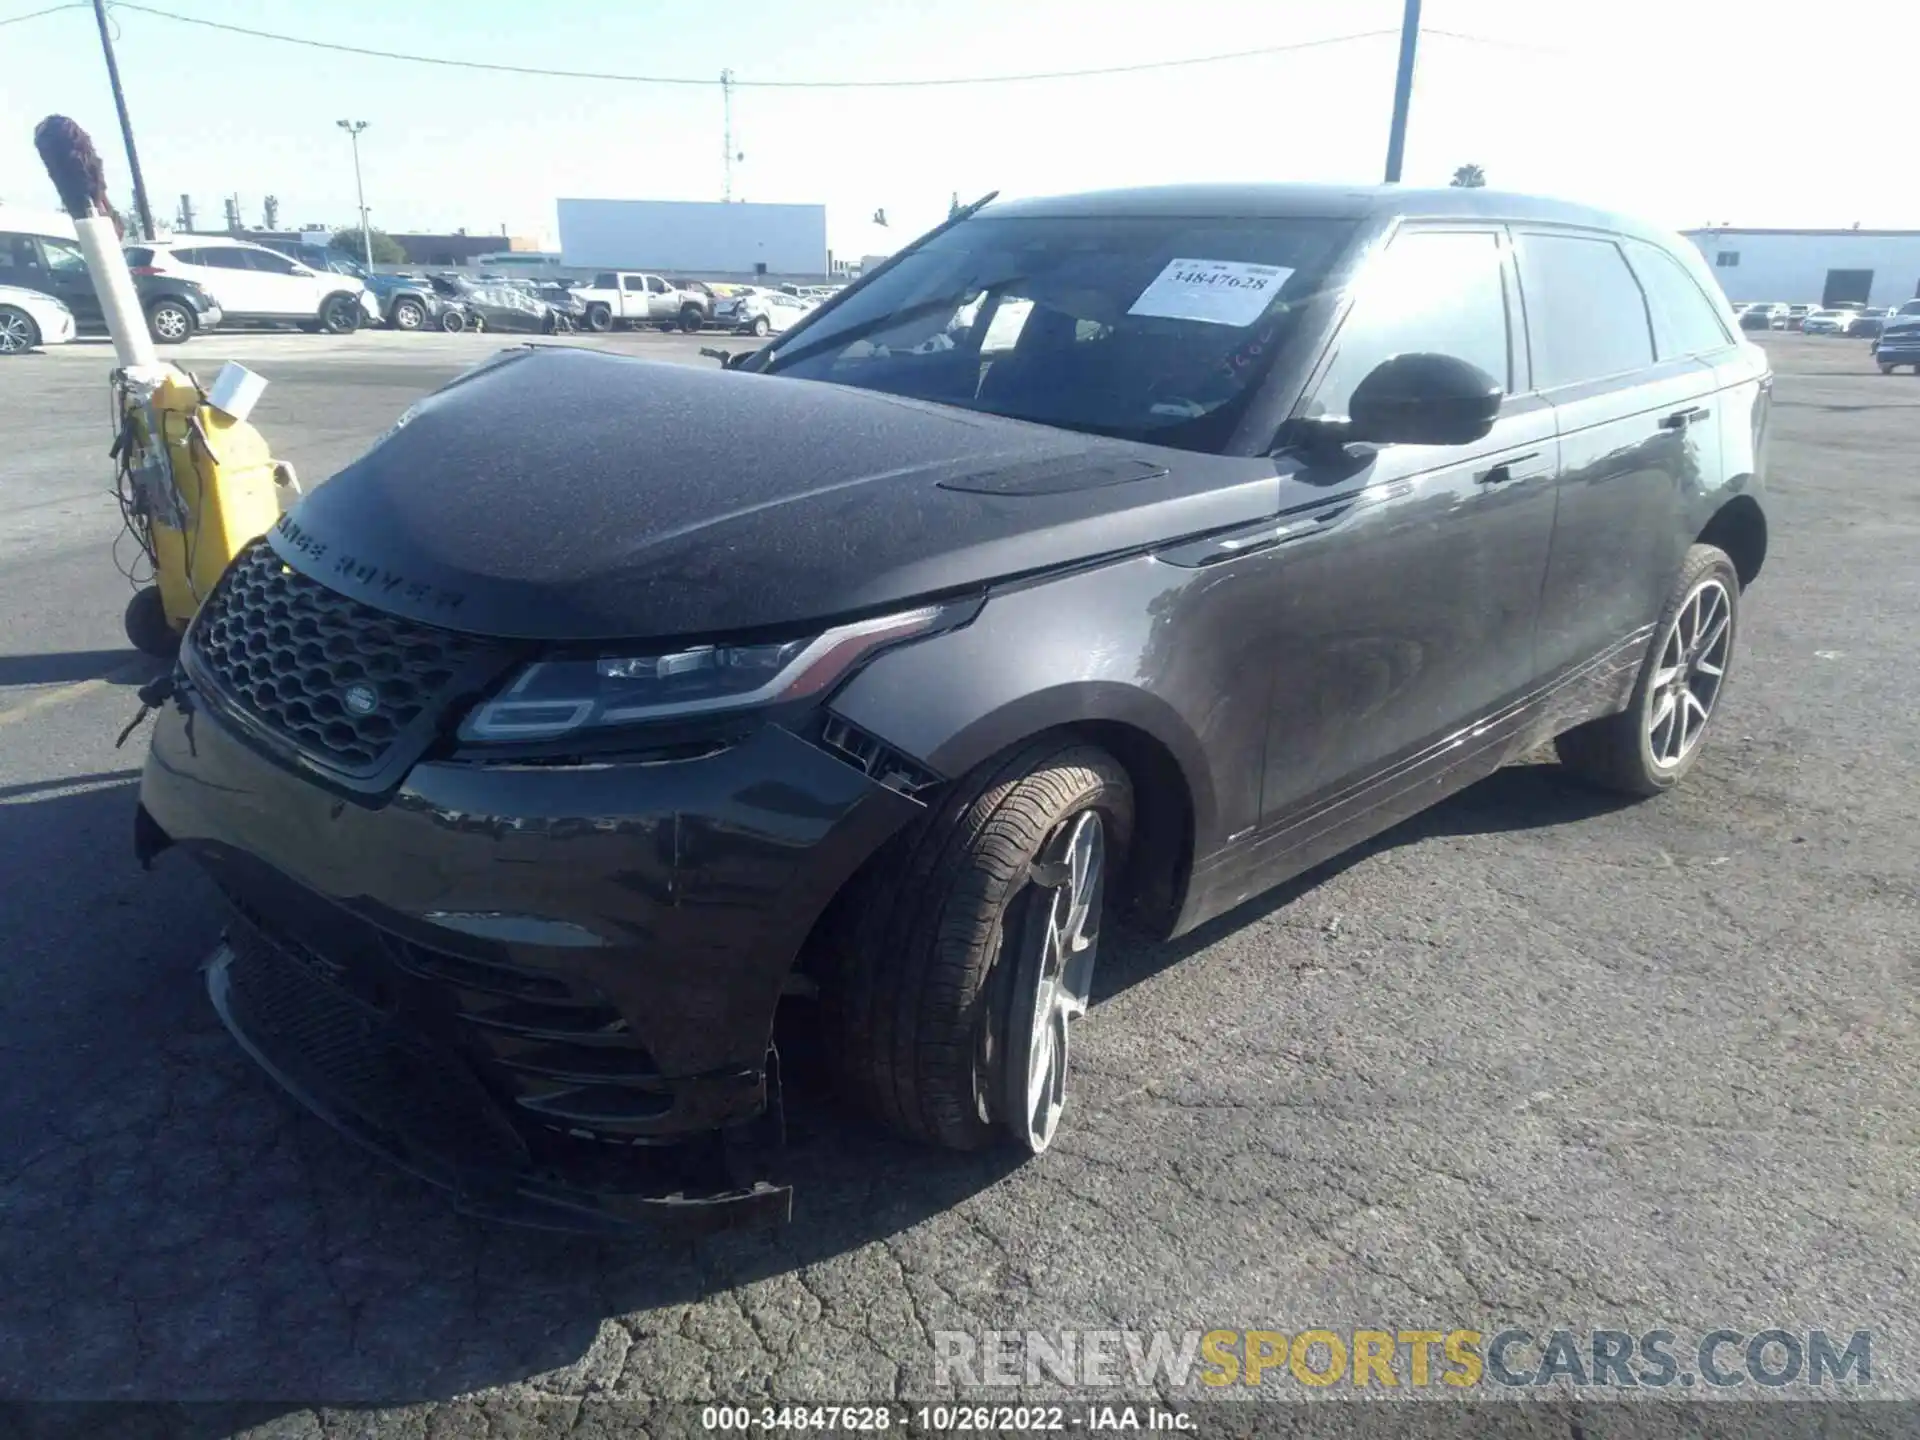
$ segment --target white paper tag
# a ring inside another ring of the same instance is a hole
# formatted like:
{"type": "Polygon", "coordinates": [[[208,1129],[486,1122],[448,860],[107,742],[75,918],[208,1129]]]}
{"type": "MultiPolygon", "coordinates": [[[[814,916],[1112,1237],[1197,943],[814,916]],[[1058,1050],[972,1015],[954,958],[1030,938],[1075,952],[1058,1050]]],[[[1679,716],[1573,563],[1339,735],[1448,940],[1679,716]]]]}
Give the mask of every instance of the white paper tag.
{"type": "Polygon", "coordinates": [[[1290,268],[1231,261],[1176,258],[1151,282],[1130,308],[1128,314],[1190,320],[1242,327],[1252,324],[1266,309],[1293,272],[1290,268]]]}

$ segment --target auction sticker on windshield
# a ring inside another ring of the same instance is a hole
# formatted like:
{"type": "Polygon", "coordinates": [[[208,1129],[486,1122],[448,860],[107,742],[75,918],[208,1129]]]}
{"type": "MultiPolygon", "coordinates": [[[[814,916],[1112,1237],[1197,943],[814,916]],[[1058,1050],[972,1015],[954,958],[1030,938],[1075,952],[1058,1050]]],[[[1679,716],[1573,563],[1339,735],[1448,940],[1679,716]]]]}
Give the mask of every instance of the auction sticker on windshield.
{"type": "Polygon", "coordinates": [[[1127,312],[1132,315],[1174,318],[1243,327],[1258,319],[1294,271],[1289,268],[1243,262],[1176,258],[1149,284],[1127,312]]]}

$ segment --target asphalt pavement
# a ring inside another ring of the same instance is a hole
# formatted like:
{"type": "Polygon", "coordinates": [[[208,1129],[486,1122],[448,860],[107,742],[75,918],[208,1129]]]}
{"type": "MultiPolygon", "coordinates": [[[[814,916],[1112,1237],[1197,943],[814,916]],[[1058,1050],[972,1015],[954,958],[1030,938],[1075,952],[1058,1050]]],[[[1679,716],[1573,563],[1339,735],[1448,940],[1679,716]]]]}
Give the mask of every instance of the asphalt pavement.
{"type": "MultiPolygon", "coordinates": [[[[417,1431],[453,1397],[580,1399],[671,1400],[863,1400],[935,1396],[935,1331],[1593,1327],[1874,1332],[1875,1395],[1920,1398],[1920,1304],[1911,1274],[1920,1245],[1920,1037],[1914,999],[1920,880],[1920,378],[1878,375],[1859,341],[1770,339],[1776,365],[1770,558],[1748,600],[1732,684],[1704,758],[1677,794],[1628,805],[1571,786],[1546,762],[1514,766],[1363,849],[1169,947],[1110,940],[1093,1013],[1076,1032],[1074,1100],[1056,1150],[1037,1162],[930,1154],[877,1135],[815,1098],[798,1104],[795,1223],[777,1234],[606,1244],[473,1222],[295,1108],[234,1046],[209,1009],[198,968],[221,924],[208,886],[176,855],[143,874],[130,853],[139,740],[114,748],[151,666],[124,645],[109,462],[108,347],[92,343],[0,363],[0,1277],[0,1398],[248,1401],[276,1433],[315,1433],[314,1405],[360,1405],[417,1431]]],[[[349,460],[420,395],[505,343],[495,336],[202,337],[180,359],[205,375],[231,355],[270,378],[255,422],[311,484],[349,460]]],[[[585,341],[696,364],[698,341],[642,334],[585,341]]]]}

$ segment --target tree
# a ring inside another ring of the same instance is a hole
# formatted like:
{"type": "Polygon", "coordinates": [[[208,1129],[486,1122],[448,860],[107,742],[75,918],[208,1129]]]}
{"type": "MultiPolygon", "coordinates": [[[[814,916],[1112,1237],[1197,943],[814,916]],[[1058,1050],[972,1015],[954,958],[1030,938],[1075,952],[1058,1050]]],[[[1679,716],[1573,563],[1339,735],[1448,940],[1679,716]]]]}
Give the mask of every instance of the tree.
{"type": "MultiPolygon", "coordinates": [[[[407,261],[406,252],[392,237],[377,228],[372,228],[370,232],[372,260],[376,264],[401,264],[407,261]]],[[[366,249],[359,227],[337,230],[331,238],[329,247],[354,259],[365,259],[366,249]]]]}
{"type": "Polygon", "coordinates": [[[279,202],[276,195],[266,195],[263,200],[263,216],[264,228],[269,231],[274,231],[278,229],[279,202]]]}
{"type": "Polygon", "coordinates": [[[1469,188],[1480,188],[1486,185],[1485,173],[1482,167],[1476,164],[1466,164],[1456,168],[1450,183],[1452,187],[1469,188]]]}

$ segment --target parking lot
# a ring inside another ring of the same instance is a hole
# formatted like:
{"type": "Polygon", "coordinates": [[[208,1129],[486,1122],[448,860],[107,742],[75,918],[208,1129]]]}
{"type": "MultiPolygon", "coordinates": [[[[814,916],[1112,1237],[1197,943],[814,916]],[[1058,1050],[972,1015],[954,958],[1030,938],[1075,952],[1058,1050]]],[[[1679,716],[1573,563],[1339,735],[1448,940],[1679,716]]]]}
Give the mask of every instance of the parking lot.
{"type": "MultiPolygon", "coordinates": [[[[1920,943],[1920,379],[1878,374],[1861,341],[1769,336],[1776,369],[1769,560],[1745,612],[1734,683],[1703,762],[1675,795],[1631,805],[1568,786],[1548,761],[1513,767],[1355,853],[1169,947],[1124,941],[1104,952],[1092,1017],[1075,1035],[1076,1097],[1057,1148],[1039,1162],[932,1154],[878,1136],[804,1095],[794,1114],[795,1223],[777,1234],[615,1245],[474,1223],[297,1109],[239,1052],[212,1014],[197,970],[220,926],[210,890],[179,856],[139,871],[129,829],[143,740],[114,748],[151,666],[124,646],[110,478],[107,344],[83,342],[0,366],[0,1055],[0,1396],[264,1401],[266,1416],[324,1402],[433,1403],[478,1392],[637,1400],[932,1397],[935,1330],[1588,1327],[1872,1330],[1876,1396],[1919,1398],[1920,1044],[1912,982],[1920,943]]],[[[498,336],[204,336],[176,357],[205,376],[233,356],[271,380],[254,422],[311,485],[353,457],[414,399],[504,343],[498,336]]],[[[701,365],[697,347],[745,342],[636,333],[572,341],[701,365]]]]}

